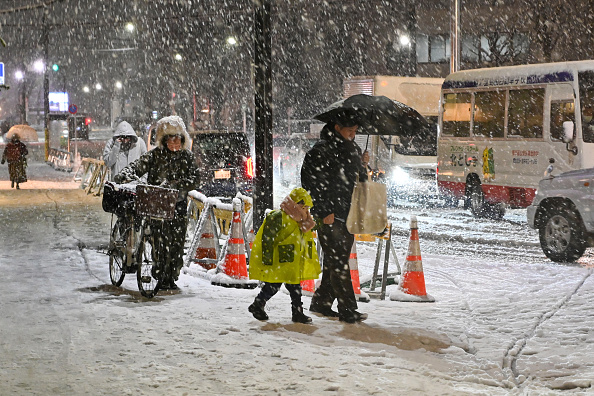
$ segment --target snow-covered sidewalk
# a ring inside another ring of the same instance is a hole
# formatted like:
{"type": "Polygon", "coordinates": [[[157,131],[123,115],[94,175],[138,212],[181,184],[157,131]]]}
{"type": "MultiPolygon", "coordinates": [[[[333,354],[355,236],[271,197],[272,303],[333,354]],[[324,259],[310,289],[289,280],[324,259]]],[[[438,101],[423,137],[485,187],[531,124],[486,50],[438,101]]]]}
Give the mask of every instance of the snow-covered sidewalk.
{"type": "MultiPolygon", "coordinates": [[[[290,322],[290,296],[280,293],[267,304],[270,322],[258,322],[246,310],[258,290],[231,289],[214,286],[189,272],[180,275],[181,294],[160,294],[150,301],[140,296],[133,276],[127,275],[121,288],[110,285],[107,258],[104,251],[108,241],[110,215],[102,212],[99,198],[87,196],[82,190],[0,191],[0,211],[0,268],[5,278],[0,291],[0,327],[0,394],[14,395],[199,394],[235,395],[244,394],[278,395],[325,394],[347,395],[390,394],[426,395],[431,394],[585,394],[591,391],[594,374],[594,306],[592,269],[585,265],[559,265],[547,261],[526,263],[448,254],[423,254],[427,291],[438,300],[434,303],[409,303],[376,300],[360,304],[360,311],[370,313],[367,322],[351,325],[315,316],[312,326],[290,322]]],[[[373,266],[376,246],[371,242],[358,244],[359,269],[362,276],[369,275],[373,266]]],[[[400,264],[406,252],[407,236],[393,237],[400,264]]],[[[305,308],[311,298],[304,297],[305,308]]]]}

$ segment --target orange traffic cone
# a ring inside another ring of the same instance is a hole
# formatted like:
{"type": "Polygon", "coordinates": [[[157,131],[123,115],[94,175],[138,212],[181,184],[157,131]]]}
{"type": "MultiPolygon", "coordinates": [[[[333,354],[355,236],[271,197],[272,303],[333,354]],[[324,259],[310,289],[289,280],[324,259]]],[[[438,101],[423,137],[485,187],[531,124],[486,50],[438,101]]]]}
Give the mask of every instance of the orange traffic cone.
{"type": "Polygon", "coordinates": [[[352,246],[351,252],[349,258],[349,266],[351,278],[352,283],[355,296],[359,301],[365,302],[369,302],[370,300],[369,296],[361,290],[358,266],[358,262],[356,246],[356,242],[354,242],[352,246]]]}
{"type": "Polygon", "coordinates": [[[223,267],[223,272],[230,277],[237,279],[247,279],[248,276],[244,242],[241,227],[241,217],[239,212],[233,211],[233,217],[228,244],[223,267]]]}
{"type": "Polygon", "coordinates": [[[243,232],[241,216],[240,212],[241,208],[241,201],[236,198],[233,201],[233,210],[232,219],[227,246],[223,260],[219,264],[221,270],[226,277],[215,276],[211,281],[212,284],[229,287],[237,287],[254,288],[258,285],[258,280],[249,280],[248,276],[245,246],[243,236],[243,232]]]}
{"type": "Polygon", "coordinates": [[[398,289],[398,293],[392,293],[389,299],[397,301],[412,301],[435,302],[434,298],[427,294],[425,284],[420,248],[418,232],[418,228],[416,216],[411,216],[410,223],[411,232],[407,256],[403,268],[398,289]],[[404,295],[404,298],[398,295],[404,295]]]}
{"type": "Polygon", "coordinates": [[[307,296],[313,296],[313,295],[315,291],[315,281],[316,280],[313,279],[309,280],[304,280],[300,282],[302,289],[302,295],[307,296]]]}
{"type": "Polygon", "coordinates": [[[216,245],[215,236],[211,219],[210,214],[206,214],[205,222],[197,246],[195,254],[194,261],[206,269],[211,269],[216,267],[217,252],[216,245]]]}

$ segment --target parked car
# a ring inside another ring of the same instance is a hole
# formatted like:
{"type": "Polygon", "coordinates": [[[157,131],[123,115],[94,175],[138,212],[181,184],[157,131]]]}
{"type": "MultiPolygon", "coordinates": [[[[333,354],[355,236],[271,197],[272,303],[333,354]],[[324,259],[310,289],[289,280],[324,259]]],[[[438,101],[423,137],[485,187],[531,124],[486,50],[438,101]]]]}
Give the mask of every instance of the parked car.
{"type": "Polygon", "coordinates": [[[319,137],[315,135],[303,133],[296,133],[291,135],[284,147],[280,152],[279,161],[279,177],[281,184],[291,187],[300,186],[301,183],[300,176],[301,169],[305,155],[314,145],[319,139],[319,137]]]}
{"type": "Polygon", "coordinates": [[[594,246],[594,168],[570,171],[557,176],[549,176],[540,181],[536,194],[531,206],[527,207],[527,219],[530,227],[538,229],[541,247],[546,256],[556,262],[573,262],[582,256],[586,248],[594,246]]]}
{"type": "Polygon", "coordinates": [[[239,192],[246,195],[251,195],[253,178],[255,170],[253,158],[250,154],[250,149],[246,133],[240,132],[213,131],[198,131],[193,134],[192,150],[195,155],[200,172],[200,191],[208,196],[212,196],[232,198],[239,192]]]}

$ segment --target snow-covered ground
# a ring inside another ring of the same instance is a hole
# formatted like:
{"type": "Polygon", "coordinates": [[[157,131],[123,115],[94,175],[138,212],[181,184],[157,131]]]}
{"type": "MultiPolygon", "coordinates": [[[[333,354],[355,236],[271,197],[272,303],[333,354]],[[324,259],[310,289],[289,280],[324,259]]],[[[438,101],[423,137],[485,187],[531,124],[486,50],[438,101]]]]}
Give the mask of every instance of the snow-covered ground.
{"type": "MultiPolygon", "coordinates": [[[[369,313],[368,321],[352,325],[314,315],[312,325],[291,323],[289,295],[281,292],[268,303],[269,322],[258,322],[246,311],[258,290],[222,288],[186,271],[180,278],[181,294],[162,294],[150,300],[140,297],[134,276],[127,275],[121,288],[110,285],[106,252],[111,217],[101,210],[100,199],[72,189],[32,190],[51,176],[40,166],[31,165],[32,178],[20,191],[8,189],[6,166],[0,167],[0,268],[4,280],[0,289],[0,395],[241,395],[291,395],[314,394],[354,395],[395,394],[420,395],[545,395],[594,393],[594,279],[591,275],[594,257],[590,251],[578,263],[561,265],[550,262],[541,252],[536,233],[525,225],[525,210],[510,211],[501,222],[478,220],[461,209],[425,208],[402,205],[389,213],[394,227],[393,243],[402,266],[408,246],[410,215],[417,215],[426,286],[436,303],[411,303],[376,299],[360,304],[360,311],[369,313]]],[[[377,243],[358,242],[360,277],[369,277],[373,269],[377,243]]],[[[58,173],[57,183],[65,187],[69,175],[58,173]]],[[[278,189],[274,195],[282,196],[286,191],[278,189]]],[[[388,285],[388,294],[398,286],[388,285]]],[[[311,298],[304,297],[305,308],[311,298]]],[[[397,269],[392,261],[390,271],[397,269]]]]}

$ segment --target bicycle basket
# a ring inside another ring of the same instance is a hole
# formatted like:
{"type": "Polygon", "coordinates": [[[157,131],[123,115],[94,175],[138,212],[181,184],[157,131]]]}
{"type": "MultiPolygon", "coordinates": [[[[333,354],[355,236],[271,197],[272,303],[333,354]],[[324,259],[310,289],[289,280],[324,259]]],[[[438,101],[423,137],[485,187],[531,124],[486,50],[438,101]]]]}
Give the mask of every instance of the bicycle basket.
{"type": "Polygon", "coordinates": [[[137,196],[136,203],[136,213],[140,215],[160,218],[169,220],[173,219],[178,195],[178,190],[149,185],[138,185],[136,191],[137,196]]]}
{"type": "Polygon", "coordinates": [[[123,188],[112,182],[106,182],[104,186],[102,198],[102,207],[105,212],[113,213],[119,216],[123,216],[128,212],[134,208],[135,194],[133,191],[123,188]]]}

